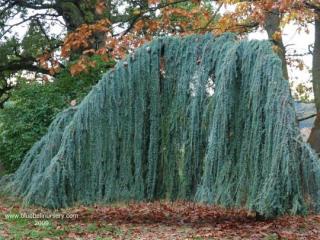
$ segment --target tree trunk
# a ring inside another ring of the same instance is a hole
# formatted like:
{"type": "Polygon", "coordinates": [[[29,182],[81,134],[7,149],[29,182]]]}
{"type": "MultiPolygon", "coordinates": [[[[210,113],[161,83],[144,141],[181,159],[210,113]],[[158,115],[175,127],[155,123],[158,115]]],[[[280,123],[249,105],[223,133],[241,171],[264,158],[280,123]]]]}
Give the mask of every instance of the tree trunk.
{"type": "Polygon", "coordinates": [[[315,10],[316,15],[315,18],[315,38],[313,54],[312,75],[312,80],[314,95],[314,99],[317,112],[317,116],[309,138],[308,141],[313,149],[317,152],[320,153],[320,12],[319,10],[315,10]]]}
{"type": "MultiPolygon", "coordinates": [[[[98,21],[103,17],[95,12],[95,1],[91,1],[92,4],[88,4],[88,1],[80,0],[82,1],[72,1],[74,2],[63,0],[57,1],[56,10],[58,14],[62,16],[66,24],[68,33],[75,30],[83,24],[92,24],[98,21]]],[[[88,48],[94,49],[96,50],[104,46],[105,42],[105,32],[95,32],[92,36],[89,41],[90,45],[88,48]]],[[[74,52],[75,57],[85,49],[79,49],[74,52]]]]}
{"type": "Polygon", "coordinates": [[[285,79],[288,79],[288,72],[286,60],[285,54],[286,56],[286,50],[281,37],[280,40],[274,40],[273,38],[274,34],[278,31],[280,31],[280,22],[281,18],[280,13],[278,9],[274,9],[267,12],[266,11],[265,22],[265,28],[267,32],[269,40],[273,42],[275,46],[279,47],[280,52],[279,50],[278,54],[282,62],[282,65],[283,75],[285,79]]]}
{"type": "Polygon", "coordinates": [[[315,105],[318,113],[319,111],[320,113],[320,11],[318,11],[315,20],[315,38],[313,54],[312,74],[312,80],[314,93],[315,101],[315,105]]]}

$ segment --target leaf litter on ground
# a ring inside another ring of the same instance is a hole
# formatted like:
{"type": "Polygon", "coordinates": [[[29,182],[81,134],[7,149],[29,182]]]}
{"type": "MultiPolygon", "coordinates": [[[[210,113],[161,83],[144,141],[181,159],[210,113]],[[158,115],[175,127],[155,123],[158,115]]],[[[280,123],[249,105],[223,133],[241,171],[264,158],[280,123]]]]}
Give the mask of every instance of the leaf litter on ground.
{"type": "Polygon", "coordinates": [[[0,239],[117,239],[199,239],[250,239],[255,240],[262,239],[266,240],[281,239],[293,240],[297,239],[316,240],[320,239],[320,215],[296,216],[285,216],[273,219],[263,220],[257,220],[255,214],[242,209],[228,209],[210,205],[181,201],[172,202],[164,201],[134,203],[101,204],[92,206],[79,206],[55,211],[33,206],[29,207],[24,207],[14,200],[1,198],[0,203],[0,239]],[[41,226],[34,224],[38,219],[29,219],[27,224],[17,219],[6,219],[5,215],[16,213],[26,213],[59,214],[73,217],[61,219],[40,219],[49,221],[49,226],[41,226]]]}

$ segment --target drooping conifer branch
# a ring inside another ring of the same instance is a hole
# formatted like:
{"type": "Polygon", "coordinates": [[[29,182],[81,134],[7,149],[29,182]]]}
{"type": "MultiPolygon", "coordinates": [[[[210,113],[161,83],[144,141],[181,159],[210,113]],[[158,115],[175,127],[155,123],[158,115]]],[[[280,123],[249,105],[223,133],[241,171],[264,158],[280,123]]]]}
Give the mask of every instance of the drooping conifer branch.
{"type": "Polygon", "coordinates": [[[58,115],[45,136],[28,152],[21,166],[15,174],[2,178],[2,185],[6,190],[22,197],[27,204],[36,204],[52,208],[67,207],[77,202],[86,203],[134,200],[174,199],[186,199],[232,207],[244,207],[268,217],[289,213],[300,214],[312,210],[319,211],[320,175],[319,160],[307,144],[303,143],[300,136],[288,83],[282,76],[281,61],[272,51],[269,41],[237,41],[234,35],[227,34],[217,38],[210,35],[181,38],[160,38],[142,47],[107,73],[76,109],[70,109],[58,115]]]}

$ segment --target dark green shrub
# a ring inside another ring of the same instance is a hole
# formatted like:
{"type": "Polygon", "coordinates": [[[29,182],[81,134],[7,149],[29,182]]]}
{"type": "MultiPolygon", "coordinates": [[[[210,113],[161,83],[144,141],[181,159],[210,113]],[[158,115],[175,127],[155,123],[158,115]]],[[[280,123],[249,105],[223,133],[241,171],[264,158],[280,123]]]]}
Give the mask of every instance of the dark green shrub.
{"type": "Polygon", "coordinates": [[[76,99],[78,104],[84,96],[90,91],[91,87],[97,83],[101,76],[114,63],[105,63],[97,56],[92,59],[96,61],[96,67],[88,69],[88,71],[75,76],[71,76],[68,69],[65,69],[59,73],[54,82],[43,84],[38,82],[28,83],[24,80],[20,80],[18,86],[12,92],[12,96],[9,102],[5,103],[5,108],[0,110],[0,160],[7,172],[14,172],[20,164],[23,157],[33,144],[46,132],[49,125],[57,113],[69,106],[71,101],[76,99]]]}
{"type": "Polygon", "coordinates": [[[0,111],[0,159],[5,168],[9,172],[14,171],[19,165],[23,156],[26,152],[33,144],[37,140],[46,132],[48,126],[54,117],[66,104],[64,97],[60,94],[58,94],[58,88],[53,84],[47,84],[31,83],[33,84],[22,83],[18,88],[13,91],[11,100],[5,104],[5,108],[0,111]]]}

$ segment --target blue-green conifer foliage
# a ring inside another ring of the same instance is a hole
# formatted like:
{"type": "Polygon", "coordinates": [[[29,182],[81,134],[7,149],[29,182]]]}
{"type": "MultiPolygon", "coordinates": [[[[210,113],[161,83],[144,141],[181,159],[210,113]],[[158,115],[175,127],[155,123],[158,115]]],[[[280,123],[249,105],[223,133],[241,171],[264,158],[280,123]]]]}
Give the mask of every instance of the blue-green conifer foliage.
{"type": "Polygon", "coordinates": [[[285,214],[300,214],[319,210],[320,196],[320,169],[318,157],[301,139],[288,83],[282,76],[281,61],[272,51],[269,41],[239,41],[230,33],[217,38],[210,35],[200,36],[196,35],[183,38],[167,37],[157,39],[138,49],[105,74],[100,81],[77,107],[65,110],[56,117],[45,136],[30,149],[20,167],[14,174],[2,178],[2,185],[5,190],[23,198],[26,204],[35,204],[51,208],[61,208],[77,203],[89,204],[99,202],[167,199],[172,200],[181,199],[221,205],[227,207],[243,207],[269,217],[285,214]]]}

